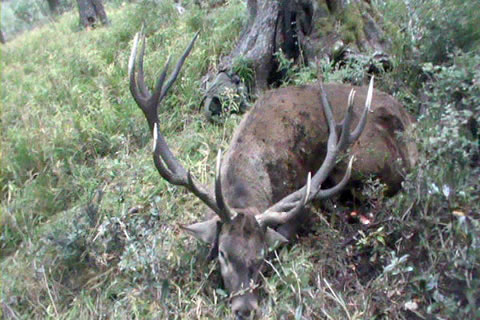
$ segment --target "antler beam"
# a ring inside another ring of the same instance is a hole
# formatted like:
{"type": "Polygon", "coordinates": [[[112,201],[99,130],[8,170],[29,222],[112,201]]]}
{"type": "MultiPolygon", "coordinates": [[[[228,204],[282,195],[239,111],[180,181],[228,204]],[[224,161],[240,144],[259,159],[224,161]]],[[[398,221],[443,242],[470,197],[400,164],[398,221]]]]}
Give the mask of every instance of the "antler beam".
{"type": "Polygon", "coordinates": [[[143,65],[143,60],[145,52],[145,36],[142,32],[138,32],[135,37],[129,61],[129,68],[130,90],[133,97],[137,104],[143,112],[146,118],[153,136],[153,159],[158,172],[167,181],[175,185],[183,186],[194,194],[221,217],[222,213],[217,204],[214,197],[200,184],[195,181],[190,172],[185,169],[171,151],[159,128],[158,107],[175,81],[187,57],[190,53],[198,36],[197,32],[175,66],[174,70],[165,84],[170,59],[169,58],[156,83],[153,93],[146,87],[145,83],[143,65]],[[138,72],[136,71],[138,44],[141,38],[142,46],[138,60],[138,72]]]}

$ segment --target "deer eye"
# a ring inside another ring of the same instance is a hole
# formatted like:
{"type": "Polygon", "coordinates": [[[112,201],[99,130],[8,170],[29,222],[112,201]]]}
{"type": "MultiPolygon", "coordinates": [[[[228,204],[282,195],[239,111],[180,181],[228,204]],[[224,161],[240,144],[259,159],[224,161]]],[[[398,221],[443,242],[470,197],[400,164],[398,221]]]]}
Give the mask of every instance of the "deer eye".
{"type": "Polygon", "coordinates": [[[219,258],[224,260],[228,260],[226,258],[226,255],[224,251],[220,250],[219,251],[219,258]]]}

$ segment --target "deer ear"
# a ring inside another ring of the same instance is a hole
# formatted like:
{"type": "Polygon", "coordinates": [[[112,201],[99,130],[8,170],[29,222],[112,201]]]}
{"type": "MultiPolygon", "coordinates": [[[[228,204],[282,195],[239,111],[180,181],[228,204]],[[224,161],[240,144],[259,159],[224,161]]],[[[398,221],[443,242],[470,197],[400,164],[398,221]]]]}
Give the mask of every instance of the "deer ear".
{"type": "Polygon", "coordinates": [[[214,218],[206,221],[192,224],[187,226],[185,225],[178,225],[184,230],[197,239],[210,244],[214,244],[217,234],[217,225],[218,219],[214,218]]]}
{"type": "Polygon", "coordinates": [[[267,227],[265,234],[265,239],[270,252],[271,251],[272,251],[279,247],[279,246],[283,244],[288,243],[288,240],[282,235],[278,232],[269,227],[267,227]]]}

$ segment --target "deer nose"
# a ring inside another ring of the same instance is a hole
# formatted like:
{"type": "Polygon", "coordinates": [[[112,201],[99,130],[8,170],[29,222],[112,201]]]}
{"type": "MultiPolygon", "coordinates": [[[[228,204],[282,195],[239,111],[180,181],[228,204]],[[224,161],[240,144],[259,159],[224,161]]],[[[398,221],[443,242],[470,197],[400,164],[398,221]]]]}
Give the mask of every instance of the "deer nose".
{"type": "Polygon", "coordinates": [[[235,316],[235,320],[247,320],[252,319],[256,315],[256,311],[254,306],[252,306],[244,304],[244,305],[237,306],[237,307],[232,310],[235,316]]]}
{"type": "Polygon", "coordinates": [[[245,320],[249,318],[250,317],[251,311],[249,310],[238,310],[236,311],[235,312],[235,319],[238,320],[245,320]]]}
{"type": "Polygon", "coordinates": [[[256,317],[256,313],[258,308],[258,300],[255,294],[251,293],[246,294],[241,296],[234,297],[232,301],[232,311],[235,317],[235,320],[248,320],[256,317]]]}

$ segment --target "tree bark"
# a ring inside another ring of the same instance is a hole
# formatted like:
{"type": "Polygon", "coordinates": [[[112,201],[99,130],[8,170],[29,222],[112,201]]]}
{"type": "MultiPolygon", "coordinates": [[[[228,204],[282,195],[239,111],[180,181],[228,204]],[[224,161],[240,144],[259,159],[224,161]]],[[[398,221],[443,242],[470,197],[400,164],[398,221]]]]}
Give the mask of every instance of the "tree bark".
{"type": "Polygon", "coordinates": [[[79,10],[80,20],[80,25],[86,28],[92,28],[96,27],[99,20],[103,25],[107,25],[109,23],[103,4],[101,0],[77,0],[79,10]]]}
{"type": "Polygon", "coordinates": [[[6,40],[4,34],[2,30],[0,30],[0,43],[5,44],[6,42],[6,40]]]}
{"type": "Polygon", "coordinates": [[[223,82],[226,78],[225,88],[233,86],[223,74],[227,74],[230,79],[235,79],[235,61],[239,58],[250,63],[255,74],[253,87],[253,91],[262,91],[279,82],[285,72],[278,71],[279,62],[277,54],[281,54],[286,58],[295,63],[307,64],[328,57],[333,61],[353,59],[357,56],[365,60],[365,53],[380,52],[379,56],[385,58],[384,53],[389,49],[389,44],[384,38],[381,23],[381,17],[370,4],[369,0],[248,0],[247,7],[249,16],[248,21],[233,51],[221,60],[219,67],[220,74],[206,76],[210,83],[215,83],[214,90],[208,90],[204,101],[204,110],[208,113],[210,106],[205,104],[222,99],[211,98],[217,95],[221,95],[222,87],[218,83],[220,77],[223,82]]]}
{"type": "Polygon", "coordinates": [[[224,61],[230,66],[234,57],[242,56],[249,60],[253,61],[255,73],[256,86],[260,89],[266,89],[268,82],[267,80],[269,75],[273,58],[275,41],[275,33],[280,7],[279,2],[270,0],[248,0],[249,20],[247,26],[240,38],[236,47],[230,55],[224,61]]]}

